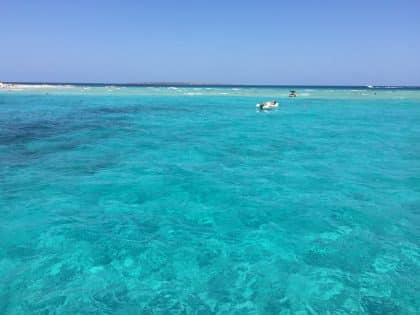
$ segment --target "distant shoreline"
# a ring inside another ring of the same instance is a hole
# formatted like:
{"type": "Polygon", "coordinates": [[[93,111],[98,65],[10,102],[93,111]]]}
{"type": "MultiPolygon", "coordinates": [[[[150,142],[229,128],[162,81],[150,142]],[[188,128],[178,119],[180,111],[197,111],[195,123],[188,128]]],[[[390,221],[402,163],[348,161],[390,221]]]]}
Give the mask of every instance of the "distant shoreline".
{"type": "Polygon", "coordinates": [[[11,81],[7,82],[0,82],[0,89],[31,88],[51,88],[79,86],[102,87],[110,86],[139,87],[216,87],[222,88],[225,87],[260,88],[289,88],[293,89],[302,88],[323,88],[327,89],[331,88],[338,89],[355,89],[353,88],[362,89],[420,89],[420,86],[409,85],[405,86],[393,85],[380,85],[376,86],[358,85],[278,85],[254,84],[240,84],[206,83],[172,82],[152,82],[130,83],[96,83],[74,82],[18,82],[11,81]]]}

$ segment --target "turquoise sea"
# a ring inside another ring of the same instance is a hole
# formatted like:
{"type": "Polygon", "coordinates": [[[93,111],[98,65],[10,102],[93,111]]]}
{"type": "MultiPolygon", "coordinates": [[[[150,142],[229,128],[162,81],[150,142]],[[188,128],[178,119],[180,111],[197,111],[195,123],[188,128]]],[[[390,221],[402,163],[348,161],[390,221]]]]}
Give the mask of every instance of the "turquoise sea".
{"type": "Polygon", "coordinates": [[[0,89],[0,314],[359,314],[420,314],[420,89],[314,88],[297,87],[298,98],[288,98],[288,87],[190,87],[65,86],[61,87],[0,89]],[[255,103],[277,98],[281,107],[271,112],[256,112],[255,103]]]}

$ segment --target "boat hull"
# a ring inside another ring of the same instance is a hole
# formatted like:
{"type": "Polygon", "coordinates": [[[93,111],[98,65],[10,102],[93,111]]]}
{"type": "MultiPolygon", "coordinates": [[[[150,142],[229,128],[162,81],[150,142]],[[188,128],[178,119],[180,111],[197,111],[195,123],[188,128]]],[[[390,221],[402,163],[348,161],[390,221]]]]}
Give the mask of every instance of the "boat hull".
{"type": "Polygon", "coordinates": [[[274,104],[269,104],[271,105],[265,104],[257,104],[256,107],[261,110],[269,110],[274,109],[278,107],[278,103],[274,104]]]}

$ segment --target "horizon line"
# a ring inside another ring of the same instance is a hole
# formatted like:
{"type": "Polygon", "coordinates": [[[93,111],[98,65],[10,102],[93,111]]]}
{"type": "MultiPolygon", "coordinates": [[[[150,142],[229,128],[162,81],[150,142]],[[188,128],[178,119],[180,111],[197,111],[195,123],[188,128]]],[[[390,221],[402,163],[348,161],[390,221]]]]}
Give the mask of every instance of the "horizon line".
{"type": "Polygon", "coordinates": [[[224,83],[195,82],[181,82],[163,81],[129,82],[124,83],[110,82],[70,82],[48,81],[0,81],[0,83],[7,84],[17,84],[40,85],[72,85],[81,86],[86,85],[95,86],[104,86],[108,85],[123,86],[210,86],[221,87],[225,86],[234,87],[341,87],[386,88],[420,88],[420,85],[375,85],[361,84],[357,85],[351,84],[256,84],[224,83]]]}

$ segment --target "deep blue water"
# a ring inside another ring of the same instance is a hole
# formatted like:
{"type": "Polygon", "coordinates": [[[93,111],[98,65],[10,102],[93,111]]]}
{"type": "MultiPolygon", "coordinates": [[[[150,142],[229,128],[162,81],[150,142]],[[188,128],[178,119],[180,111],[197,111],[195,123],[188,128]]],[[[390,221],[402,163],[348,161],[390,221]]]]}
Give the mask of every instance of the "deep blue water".
{"type": "Polygon", "coordinates": [[[283,88],[91,87],[78,87],[0,91],[0,314],[419,314],[420,307],[420,91],[416,90],[312,89],[298,90],[299,97],[290,100],[283,88]],[[275,98],[280,101],[280,108],[270,112],[256,112],[255,103],[275,98]]]}

